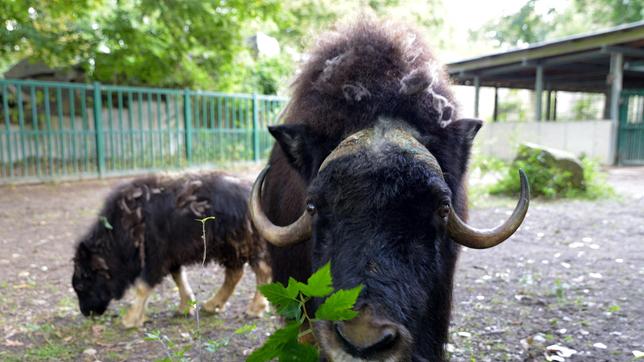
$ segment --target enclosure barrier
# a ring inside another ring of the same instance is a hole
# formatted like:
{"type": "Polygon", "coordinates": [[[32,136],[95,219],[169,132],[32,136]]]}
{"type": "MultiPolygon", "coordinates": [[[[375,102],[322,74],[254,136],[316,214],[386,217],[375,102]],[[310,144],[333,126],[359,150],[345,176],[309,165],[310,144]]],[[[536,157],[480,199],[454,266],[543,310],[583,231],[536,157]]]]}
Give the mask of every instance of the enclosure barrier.
{"type": "Polygon", "coordinates": [[[619,127],[617,145],[617,160],[619,165],[644,165],[644,90],[624,90],[621,95],[619,118],[619,127]]]}
{"type": "Polygon", "coordinates": [[[240,161],[257,161],[266,157],[273,145],[266,126],[276,123],[286,100],[282,97],[252,94],[227,94],[207,91],[118,86],[97,83],[89,84],[0,79],[1,94],[0,114],[4,119],[4,130],[0,131],[0,183],[75,178],[87,178],[138,173],[148,171],[174,169],[190,166],[212,165],[240,161]]]}

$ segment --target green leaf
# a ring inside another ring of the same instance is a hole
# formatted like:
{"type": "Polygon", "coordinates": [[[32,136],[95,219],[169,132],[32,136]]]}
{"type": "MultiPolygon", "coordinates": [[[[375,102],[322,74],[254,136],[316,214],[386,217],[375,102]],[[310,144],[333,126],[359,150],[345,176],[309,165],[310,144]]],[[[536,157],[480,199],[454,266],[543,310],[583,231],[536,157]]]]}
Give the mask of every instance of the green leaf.
{"type": "Polygon", "coordinates": [[[113,230],[113,226],[109,223],[108,219],[104,216],[99,216],[99,220],[103,225],[106,229],[111,230],[113,230]]]}
{"type": "Polygon", "coordinates": [[[235,330],[234,333],[239,335],[248,333],[256,329],[256,325],[254,324],[247,324],[235,330]]]}
{"type": "Polygon", "coordinates": [[[319,361],[319,356],[318,352],[316,348],[308,344],[302,344],[295,342],[284,346],[279,356],[279,361],[281,362],[285,361],[304,362],[315,362],[319,361]]]}
{"type": "Polygon", "coordinates": [[[277,282],[276,283],[266,284],[259,287],[261,293],[267,298],[270,303],[276,307],[286,306],[298,302],[296,298],[297,294],[297,290],[290,289],[285,288],[281,283],[277,282]]]}
{"type": "Polygon", "coordinates": [[[271,360],[282,355],[285,348],[293,343],[297,344],[297,336],[298,338],[300,323],[289,323],[286,327],[276,330],[266,341],[262,346],[249,355],[247,362],[262,362],[271,360]]]}
{"type": "Polygon", "coordinates": [[[334,293],[326,299],[324,303],[317,310],[315,317],[320,320],[347,320],[355,318],[358,313],[352,309],[363,287],[362,284],[356,287],[348,290],[340,290],[334,293]]]}
{"type": "Polygon", "coordinates": [[[302,309],[300,304],[298,303],[294,303],[277,309],[278,314],[289,320],[299,320],[302,316],[302,309]]]}
{"type": "Polygon", "coordinates": [[[312,297],[323,297],[333,292],[331,269],[330,268],[330,263],[326,263],[323,267],[319,269],[312,275],[308,279],[306,285],[298,281],[298,286],[300,291],[307,296],[312,297]]]}

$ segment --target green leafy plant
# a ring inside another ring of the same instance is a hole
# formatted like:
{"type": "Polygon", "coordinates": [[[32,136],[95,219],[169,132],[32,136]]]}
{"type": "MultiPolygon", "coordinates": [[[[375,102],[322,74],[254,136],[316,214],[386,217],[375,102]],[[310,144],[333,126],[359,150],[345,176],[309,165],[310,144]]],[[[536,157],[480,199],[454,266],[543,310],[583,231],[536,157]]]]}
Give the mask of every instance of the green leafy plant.
{"type": "Polygon", "coordinates": [[[232,335],[221,338],[214,340],[209,340],[205,342],[205,348],[207,352],[212,353],[216,353],[222,348],[228,345],[233,337],[236,335],[244,335],[250,333],[256,329],[256,324],[247,324],[235,330],[232,335]]]}
{"type": "Polygon", "coordinates": [[[178,345],[172,341],[169,337],[163,334],[162,335],[160,331],[156,330],[145,334],[144,340],[149,341],[155,341],[162,344],[164,350],[167,355],[163,358],[157,359],[156,362],[162,362],[189,361],[185,354],[191,349],[191,345],[182,346],[178,345]]]}
{"type": "Polygon", "coordinates": [[[312,333],[314,338],[315,336],[311,327],[314,322],[324,320],[332,321],[349,320],[355,318],[358,314],[353,307],[362,289],[362,285],[346,290],[339,290],[334,292],[330,264],[327,263],[310,277],[306,284],[290,278],[287,287],[278,282],[261,286],[260,290],[279,314],[289,320],[286,326],[274,332],[263,345],[252,353],[246,361],[253,362],[269,361],[274,359],[300,361],[318,361],[319,357],[317,349],[313,345],[300,343],[298,339],[312,333]],[[310,299],[327,297],[312,317],[307,310],[306,305],[310,299]]]}
{"type": "Polygon", "coordinates": [[[580,198],[595,199],[612,196],[614,192],[606,182],[597,162],[582,156],[583,181],[581,185],[577,184],[572,173],[558,167],[548,160],[540,150],[520,146],[517,159],[511,163],[499,181],[490,187],[489,192],[493,194],[517,194],[520,190],[520,184],[517,180],[518,169],[523,169],[526,173],[530,183],[531,195],[536,197],[540,196],[548,199],[561,198],[580,198]]]}

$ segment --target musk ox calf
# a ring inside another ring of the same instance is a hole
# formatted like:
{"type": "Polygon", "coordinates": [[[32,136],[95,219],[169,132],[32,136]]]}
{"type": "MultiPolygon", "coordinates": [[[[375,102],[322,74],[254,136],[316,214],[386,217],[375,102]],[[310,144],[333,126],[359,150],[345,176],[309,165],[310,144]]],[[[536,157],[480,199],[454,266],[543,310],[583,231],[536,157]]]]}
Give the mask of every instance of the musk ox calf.
{"type": "MultiPolygon", "coordinates": [[[[178,288],[180,296],[179,311],[190,311],[194,295],[188,283],[183,267],[190,264],[214,261],[225,267],[225,280],[219,291],[202,305],[206,311],[215,312],[221,310],[243,274],[243,265],[248,262],[255,273],[258,286],[269,282],[271,272],[267,259],[265,241],[258,236],[249,221],[248,202],[251,184],[223,173],[215,172],[174,177],[154,177],[140,178],[116,188],[106,200],[98,220],[77,245],[74,258],[73,288],[77,294],[81,311],[85,316],[104,313],[112,299],[120,299],[128,287],[134,286],[136,293],[135,300],[123,320],[123,325],[129,328],[141,326],[145,320],[144,310],[153,287],[160,283],[167,274],[171,274],[178,288]],[[202,223],[198,220],[211,216],[215,217],[205,223],[205,241],[202,237],[202,223]]],[[[263,296],[257,291],[247,310],[248,315],[259,316],[267,306],[263,296]]]]}

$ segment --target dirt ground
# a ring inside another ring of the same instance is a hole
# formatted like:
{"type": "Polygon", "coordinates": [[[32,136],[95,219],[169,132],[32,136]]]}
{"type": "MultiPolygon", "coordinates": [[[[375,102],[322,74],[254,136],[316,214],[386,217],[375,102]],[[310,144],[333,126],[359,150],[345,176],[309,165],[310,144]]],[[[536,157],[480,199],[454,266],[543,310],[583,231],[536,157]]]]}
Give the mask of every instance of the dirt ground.
{"type": "MultiPolygon", "coordinates": [[[[565,361],[632,361],[644,346],[644,168],[610,169],[609,181],[619,192],[618,198],[600,201],[534,201],[525,223],[519,232],[501,246],[488,250],[464,250],[459,262],[454,295],[453,319],[449,349],[453,361],[543,361],[545,347],[555,345],[575,350],[565,361]]],[[[271,313],[260,319],[247,319],[243,313],[254,292],[254,275],[248,269],[224,312],[219,315],[201,315],[199,320],[174,315],[178,299],[176,289],[168,277],[155,291],[148,313],[150,320],[142,330],[124,330],[120,325],[120,318],[127,306],[128,298],[112,303],[107,313],[96,320],[85,319],[80,313],[71,284],[73,245],[95,218],[103,199],[112,187],[124,179],[0,187],[0,360],[148,361],[167,357],[178,361],[183,351],[189,360],[240,361],[280,323],[271,313]],[[256,325],[252,331],[236,334],[235,330],[246,325],[256,325]]],[[[223,281],[223,269],[214,266],[189,268],[188,275],[198,299],[203,302],[223,281]]],[[[491,226],[507,216],[513,206],[511,200],[491,198],[483,201],[471,213],[472,224],[491,226]]],[[[252,178],[257,169],[237,170],[244,177],[252,178]]]]}

